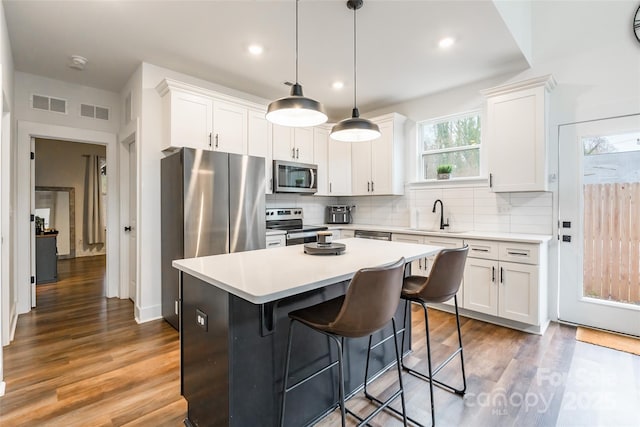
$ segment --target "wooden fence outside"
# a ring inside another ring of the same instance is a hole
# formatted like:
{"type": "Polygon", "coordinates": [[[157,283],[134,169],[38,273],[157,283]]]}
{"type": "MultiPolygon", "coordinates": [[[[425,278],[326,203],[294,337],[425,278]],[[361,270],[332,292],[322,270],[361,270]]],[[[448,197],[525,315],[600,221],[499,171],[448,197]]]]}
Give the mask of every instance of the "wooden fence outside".
{"type": "Polygon", "coordinates": [[[614,183],[610,184],[594,184],[584,185],[584,280],[583,285],[584,295],[592,297],[635,304],[640,304],[640,183],[614,183]]]}

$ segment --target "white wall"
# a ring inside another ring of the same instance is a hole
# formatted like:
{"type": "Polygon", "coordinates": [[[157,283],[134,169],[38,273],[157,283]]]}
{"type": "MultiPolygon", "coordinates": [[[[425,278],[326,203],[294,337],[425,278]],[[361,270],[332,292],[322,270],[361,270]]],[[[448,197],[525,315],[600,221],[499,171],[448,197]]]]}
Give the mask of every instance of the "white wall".
{"type": "MultiPolygon", "coordinates": [[[[258,97],[221,86],[213,83],[147,63],[142,63],[142,88],[139,95],[140,103],[140,131],[137,138],[138,170],[138,228],[137,232],[138,248],[138,299],[136,308],[138,321],[142,322],[161,317],[161,271],[158,261],[161,256],[160,215],[160,159],[164,156],[161,152],[163,135],[162,99],[155,88],[164,78],[169,78],[236,97],[266,105],[269,101],[258,97]]],[[[135,93],[134,100],[139,96],[135,93]]]]}
{"type": "MultiPolygon", "coordinates": [[[[524,71],[473,84],[370,112],[364,115],[370,117],[394,111],[405,115],[414,122],[474,109],[483,106],[483,99],[478,90],[552,73],[558,84],[551,94],[549,112],[549,136],[551,172],[557,171],[558,126],[562,124],[636,113],[640,112],[640,61],[639,46],[631,30],[632,18],[638,6],[635,0],[615,1],[532,1],[532,67],[524,71]]],[[[545,230],[543,234],[557,234],[558,202],[557,191],[552,191],[550,206],[548,196],[536,197],[524,206],[518,207],[518,221],[525,219],[545,230]],[[551,218],[549,233],[549,221],[542,218],[551,218]]],[[[409,223],[409,218],[404,219],[412,197],[416,197],[419,187],[410,188],[404,199],[358,202],[366,207],[363,221],[375,221],[391,208],[391,218],[399,224],[409,223]]],[[[492,225],[513,230],[514,221],[512,209],[508,228],[501,212],[506,201],[513,206],[514,201],[521,202],[521,193],[499,195],[494,201],[484,200],[485,219],[478,223],[474,209],[473,229],[492,225]]],[[[555,318],[557,313],[558,280],[558,249],[556,239],[551,239],[549,252],[550,315],[555,318]]],[[[407,129],[407,181],[413,181],[416,175],[416,142],[415,126],[407,129]]],[[[475,187],[469,187],[474,193],[474,207],[478,199],[475,187]]],[[[441,194],[446,198],[456,194],[445,190],[441,194]]],[[[356,208],[356,221],[360,219],[356,208]]],[[[464,190],[463,185],[455,190],[464,190]]]]}
{"type": "MultiPolygon", "coordinates": [[[[119,127],[120,110],[118,94],[24,73],[15,72],[15,107],[13,117],[17,122],[16,160],[17,170],[15,186],[19,195],[16,199],[16,245],[15,252],[17,260],[16,279],[18,290],[17,313],[25,313],[31,309],[31,294],[29,278],[32,273],[30,265],[31,227],[28,217],[30,210],[30,201],[27,195],[31,193],[29,152],[31,137],[37,137],[102,144],[107,146],[107,161],[110,166],[110,175],[118,177],[119,163],[116,134],[119,127]],[[30,98],[33,93],[66,99],[68,103],[68,115],[31,109],[30,98]],[[110,109],[110,120],[106,121],[79,117],[79,103],[105,106],[110,109]]],[[[118,296],[119,275],[119,187],[117,179],[108,180],[107,233],[107,297],[118,296]]]]}
{"type": "Polygon", "coordinates": [[[13,109],[13,81],[14,77],[12,53],[7,28],[3,5],[0,4],[0,77],[2,83],[2,90],[0,94],[0,106],[2,110],[2,115],[0,123],[0,232],[1,236],[0,253],[0,332],[1,339],[0,352],[0,397],[4,394],[5,382],[4,384],[2,346],[8,344],[12,330],[12,326],[17,318],[16,305],[17,292],[13,281],[14,267],[14,261],[13,252],[15,239],[12,230],[13,215],[12,214],[14,197],[11,190],[12,174],[14,162],[12,161],[15,151],[12,146],[11,129],[11,113],[13,109]]]}
{"type": "Polygon", "coordinates": [[[74,84],[22,72],[15,72],[15,109],[14,118],[18,120],[95,130],[113,133],[117,133],[119,129],[121,116],[119,95],[116,93],[74,84]],[[67,100],[68,112],[64,114],[35,109],[31,108],[31,94],[50,96],[67,100]],[[80,103],[106,107],[110,108],[110,117],[108,121],[89,118],[80,116],[80,103]]]}

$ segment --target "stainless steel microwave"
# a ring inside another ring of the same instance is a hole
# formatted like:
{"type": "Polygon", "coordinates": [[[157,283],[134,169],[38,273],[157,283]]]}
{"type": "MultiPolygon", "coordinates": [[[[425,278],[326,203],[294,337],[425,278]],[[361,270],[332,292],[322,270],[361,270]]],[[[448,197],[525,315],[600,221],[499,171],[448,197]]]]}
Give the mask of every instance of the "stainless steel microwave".
{"type": "Polygon", "coordinates": [[[286,161],[274,160],[273,165],[273,174],[274,192],[279,193],[299,193],[312,194],[317,192],[317,165],[286,161]]]}

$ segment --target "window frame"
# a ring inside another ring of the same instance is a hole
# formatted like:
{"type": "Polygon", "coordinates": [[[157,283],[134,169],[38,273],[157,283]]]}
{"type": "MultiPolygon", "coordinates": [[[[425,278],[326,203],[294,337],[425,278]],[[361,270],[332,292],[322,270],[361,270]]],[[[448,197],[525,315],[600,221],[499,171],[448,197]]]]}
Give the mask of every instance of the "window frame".
{"type": "Polygon", "coordinates": [[[428,119],[416,122],[416,160],[418,164],[416,170],[416,183],[445,183],[448,181],[476,181],[485,179],[484,168],[485,157],[483,147],[483,135],[482,126],[485,118],[482,108],[462,112],[428,119]],[[422,129],[424,125],[433,125],[468,117],[478,117],[480,125],[480,136],[478,144],[428,150],[423,150],[422,129]],[[468,150],[478,150],[479,155],[478,166],[478,175],[465,177],[453,177],[448,180],[429,179],[425,178],[424,163],[424,155],[435,155],[444,153],[459,152],[468,150]]]}

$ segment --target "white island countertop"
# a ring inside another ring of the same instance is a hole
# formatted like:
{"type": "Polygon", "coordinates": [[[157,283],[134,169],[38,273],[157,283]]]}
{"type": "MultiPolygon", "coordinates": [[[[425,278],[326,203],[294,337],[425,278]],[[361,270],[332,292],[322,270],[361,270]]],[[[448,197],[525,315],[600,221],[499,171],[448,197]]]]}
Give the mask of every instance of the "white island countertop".
{"type": "Polygon", "coordinates": [[[350,238],[335,240],[346,245],[346,251],[340,255],[309,255],[304,253],[304,245],[297,245],[235,253],[200,257],[173,261],[172,266],[183,272],[255,304],[263,304],[350,279],[356,271],[362,268],[378,266],[396,261],[403,256],[407,262],[437,253],[442,247],[409,243],[350,238]]]}

